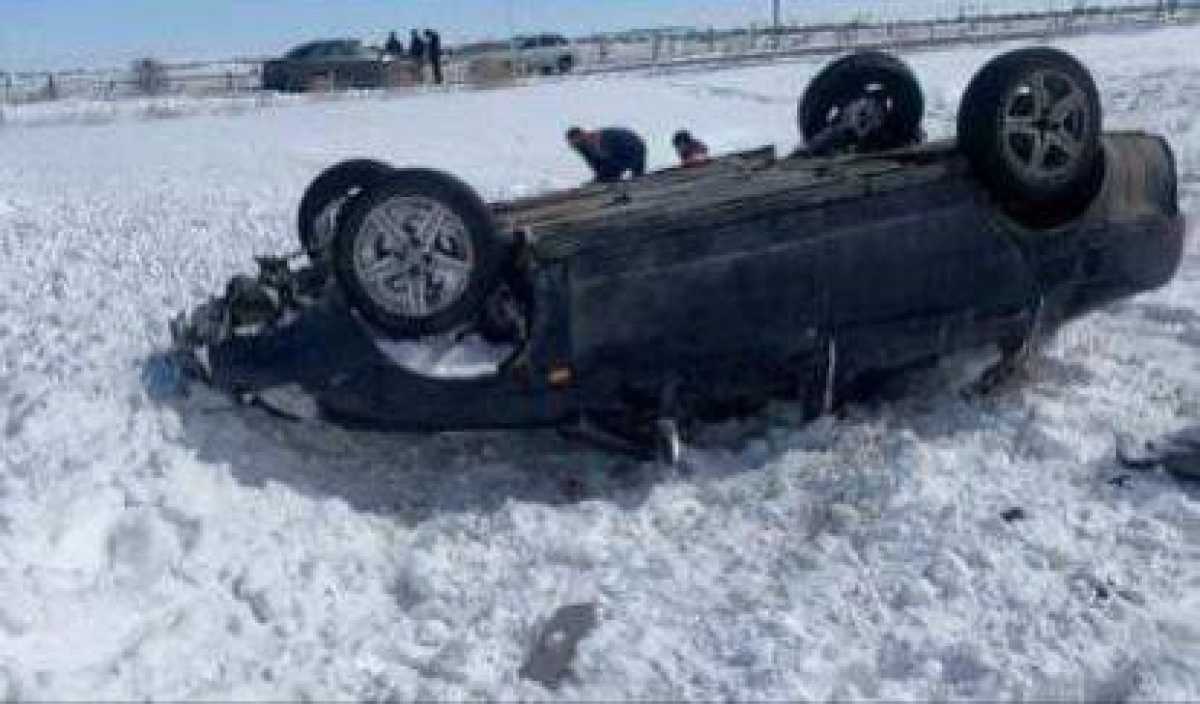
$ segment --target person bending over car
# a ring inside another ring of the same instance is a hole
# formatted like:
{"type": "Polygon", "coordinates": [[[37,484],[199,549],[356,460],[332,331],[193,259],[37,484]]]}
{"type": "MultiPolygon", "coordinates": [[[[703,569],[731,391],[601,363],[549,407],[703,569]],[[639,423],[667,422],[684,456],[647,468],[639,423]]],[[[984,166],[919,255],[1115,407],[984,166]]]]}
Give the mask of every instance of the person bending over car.
{"type": "Polygon", "coordinates": [[[595,130],[584,130],[578,127],[571,127],[566,134],[567,143],[577,151],[593,170],[597,182],[619,182],[628,171],[634,179],[645,174],[646,148],[644,141],[634,132],[625,128],[614,127],[595,130]]]}
{"type": "Polygon", "coordinates": [[[699,166],[709,162],[709,152],[707,146],[701,141],[695,138],[687,130],[678,130],[672,138],[672,143],[680,159],[681,164],[684,168],[699,166]]]}

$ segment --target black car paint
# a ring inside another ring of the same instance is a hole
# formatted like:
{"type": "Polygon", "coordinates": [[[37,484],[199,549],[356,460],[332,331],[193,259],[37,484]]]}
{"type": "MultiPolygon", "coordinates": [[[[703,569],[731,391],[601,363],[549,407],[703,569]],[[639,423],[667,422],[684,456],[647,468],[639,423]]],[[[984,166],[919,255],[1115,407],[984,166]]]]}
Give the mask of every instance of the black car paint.
{"type": "MultiPolygon", "coordinates": [[[[1178,210],[1173,157],[1164,139],[1120,132],[1104,136],[1107,171],[1102,189],[1085,214],[1051,231],[1022,228],[967,173],[966,164],[950,142],[897,154],[827,161],[829,179],[807,193],[728,213],[706,230],[632,228],[620,237],[594,241],[578,231],[560,239],[550,232],[532,243],[527,282],[532,293],[530,342],[495,375],[470,380],[429,379],[402,368],[379,351],[372,332],[330,287],[320,304],[272,334],[233,338],[209,350],[213,385],[250,394],[286,384],[316,398],[328,419],[350,425],[418,431],[554,426],[588,412],[604,412],[633,403],[650,404],[667,384],[683,384],[685,397],[702,406],[746,394],[803,397],[844,389],[862,374],[905,367],[913,362],[961,349],[1022,339],[1038,328],[1045,332],[1108,302],[1162,285],[1172,278],[1182,257],[1184,222],[1178,210]]],[[[636,201],[627,212],[636,221],[636,201]]]]}
{"type": "Polygon", "coordinates": [[[387,86],[398,71],[397,61],[408,67],[410,63],[406,58],[385,58],[382,52],[366,48],[358,40],[321,40],[300,45],[281,58],[264,62],[262,69],[262,88],[266,90],[301,91],[315,88],[319,81],[326,81],[331,88],[366,88],[387,86]]]}

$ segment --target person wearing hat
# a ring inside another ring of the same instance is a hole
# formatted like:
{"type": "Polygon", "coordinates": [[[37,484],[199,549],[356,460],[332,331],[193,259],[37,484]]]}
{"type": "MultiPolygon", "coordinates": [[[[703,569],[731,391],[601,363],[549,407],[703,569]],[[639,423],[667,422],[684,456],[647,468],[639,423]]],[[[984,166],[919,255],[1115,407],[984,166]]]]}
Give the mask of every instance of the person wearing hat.
{"type": "Polygon", "coordinates": [[[694,137],[687,130],[678,130],[672,138],[672,143],[680,159],[681,164],[684,168],[699,166],[709,162],[709,154],[707,146],[702,142],[694,137]]]}

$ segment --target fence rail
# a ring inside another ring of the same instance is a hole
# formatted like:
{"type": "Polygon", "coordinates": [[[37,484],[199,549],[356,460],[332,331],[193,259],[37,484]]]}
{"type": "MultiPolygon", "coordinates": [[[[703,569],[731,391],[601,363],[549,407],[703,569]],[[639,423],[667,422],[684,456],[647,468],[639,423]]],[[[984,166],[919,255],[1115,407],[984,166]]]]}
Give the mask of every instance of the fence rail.
{"type": "MultiPolygon", "coordinates": [[[[595,36],[576,40],[578,58],[573,72],[587,74],[652,69],[685,69],[691,67],[763,61],[775,58],[828,54],[863,48],[913,49],[962,43],[1048,38],[1081,33],[1130,29],[1200,21],[1200,0],[1163,0],[1140,5],[1081,7],[1064,11],[971,15],[936,19],[838,23],[727,30],[651,30],[615,36],[595,36]]],[[[59,72],[0,72],[0,103],[16,104],[67,98],[110,99],[146,94],[145,87],[131,70],[78,70],[59,72]]],[[[224,61],[166,64],[164,81],[155,87],[157,95],[231,95],[260,90],[263,58],[244,58],[224,61]]],[[[446,58],[445,75],[449,83],[470,83],[476,80],[471,69],[476,57],[451,51],[446,58]]],[[[521,63],[511,62],[517,73],[521,63]]]]}

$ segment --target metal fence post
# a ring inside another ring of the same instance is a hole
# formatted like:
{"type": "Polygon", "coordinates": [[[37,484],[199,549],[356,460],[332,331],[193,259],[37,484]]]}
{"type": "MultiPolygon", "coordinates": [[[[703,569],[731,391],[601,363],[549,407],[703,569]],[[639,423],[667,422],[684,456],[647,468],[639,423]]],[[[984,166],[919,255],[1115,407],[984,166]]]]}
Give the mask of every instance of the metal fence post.
{"type": "Polygon", "coordinates": [[[780,49],[781,15],[780,0],[773,0],[772,25],[772,49],[776,51],[780,49]]]}

